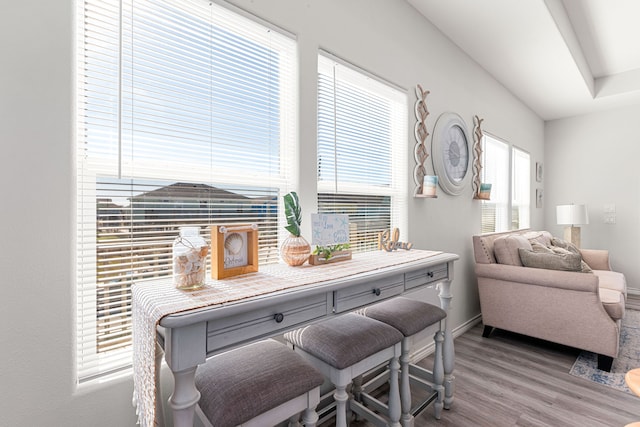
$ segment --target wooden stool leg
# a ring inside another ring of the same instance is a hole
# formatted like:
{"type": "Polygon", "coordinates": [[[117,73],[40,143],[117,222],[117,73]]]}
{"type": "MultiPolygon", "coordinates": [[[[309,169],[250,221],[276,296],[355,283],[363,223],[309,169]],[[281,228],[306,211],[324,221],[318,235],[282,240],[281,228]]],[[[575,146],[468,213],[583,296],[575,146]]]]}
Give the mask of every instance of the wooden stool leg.
{"type": "Polygon", "coordinates": [[[296,415],[291,416],[289,420],[288,427],[301,427],[301,425],[299,422],[300,414],[296,414],[296,415]]]}
{"type": "Polygon", "coordinates": [[[337,385],[334,394],[334,399],[336,403],[336,427],[347,427],[346,417],[347,407],[346,403],[350,397],[346,391],[346,385],[337,385]]]}
{"type": "Polygon", "coordinates": [[[409,356],[410,350],[410,341],[409,337],[403,337],[402,344],[400,362],[400,392],[402,416],[401,417],[401,423],[403,427],[413,427],[414,423],[414,418],[411,412],[411,397],[409,373],[409,364],[410,360],[409,356]]]}
{"type": "Polygon", "coordinates": [[[303,422],[305,426],[306,427],[316,427],[317,423],[319,419],[317,412],[313,409],[312,408],[308,408],[304,411],[303,416],[303,422]]]}
{"type": "Polygon", "coordinates": [[[389,367],[390,367],[389,400],[388,406],[389,410],[389,420],[390,418],[389,427],[400,427],[400,422],[399,422],[401,414],[399,389],[398,384],[399,371],[400,365],[397,356],[391,359],[389,367]]]}
{"type": "Polygon", "coordinates": [[[444,381],[444,367],[442,346],[443,348],[444,335],[442,331],[437,331],[434,337],[435,345],[434,364],[433,368],[434,388],[437,391],[438,395],[434,404],[435,418],[440,420],[443,407],[444,407],[445,392],[444,381]]]}
{"type": "Polygon", "coordinates": [[[352,384],[352,391],[353,399],[356,401],[361,402],[362,398],[361,398],[363,379],[363,377],[364,376],[360,375],[353,379],[352,384]]]}

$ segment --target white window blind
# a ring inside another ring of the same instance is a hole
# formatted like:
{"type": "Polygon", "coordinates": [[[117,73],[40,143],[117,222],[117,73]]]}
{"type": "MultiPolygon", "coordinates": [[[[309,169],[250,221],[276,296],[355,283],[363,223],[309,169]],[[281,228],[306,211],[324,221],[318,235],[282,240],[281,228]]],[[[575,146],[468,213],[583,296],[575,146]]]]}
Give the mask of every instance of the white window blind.
{"type": "Polygon", "coordinates": [[[510,190],[509,183],[509,145],[487,134],[483,134],[483,157],[482,182],[492,183],[491,199],[482,201],[482,220],[481,231],[485,233],[503,231],[509,230],[509,219],[508,215],[509,211],[510,190]]]}
{"type": "Polygon", "coordinates": [[[482,233],[498,232],[529,227],[530,215],[530,165],[529,154],[489,134],[485,133],[482,140],[483,146],[483,157],[482,182],[492,183],[491,200],[482,201],[481,228],[482,233]]]}
{"type": "Polygon", "coordinates": [[[355,251],[375,250],[377,236],[380,231],[395,227],[406,231],[407,190],[407,93],[324,52],[318,55],[318,211],[322,213],[344,213],[350,216],[351,233],[350,241],[355,251]]]}
{"type": "Polygon", "coordinates": [[[77,332],[78,382],[83,382],[127,367],[131,360],[130,339],[131,283],[172,275],[171,248],[180,226],[199,226],[206,240],[210,242],[209,225],[227,223],[259,223],[260,264],[278,261],[278,201],[291,181],[297,131],[296,43],[290,36],[241,12],[200,0],[86,0],[79,5],[77,92],[77,332]]]}
{"type": "Polygon", "coordinates": [[[519,149],[514,147],[512,151],[512,172],[512,229],[518,229],[529,228],[530,224],[530,174],[531,170],[530,165],[530,158],[529,154],[519,149]]]}

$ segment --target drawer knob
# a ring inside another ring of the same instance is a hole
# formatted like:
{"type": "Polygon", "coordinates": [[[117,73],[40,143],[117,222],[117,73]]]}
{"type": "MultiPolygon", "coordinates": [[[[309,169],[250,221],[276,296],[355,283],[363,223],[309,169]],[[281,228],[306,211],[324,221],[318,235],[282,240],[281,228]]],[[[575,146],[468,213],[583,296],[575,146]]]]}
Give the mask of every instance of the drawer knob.
{"type": "Polygon", "coordinates": [[[380,288],[375,288],[374,290],[373,288],[373,292],[376,296],[380,296],[381,292],[380,288]]]}
{"type": "Polygon", "coordinates": [[[430,272],[427,272],[427,276],[430,278],[433,278],[434,277],[434,273],[432,271],[428,271],[430,272]]]}
{"type": "Polygon", "coordinates": [[[284,319],[284,314],[280,313],[276,313],[274,316],[274,321],[275,319],[276,323],[281,323],[284,319]]]}

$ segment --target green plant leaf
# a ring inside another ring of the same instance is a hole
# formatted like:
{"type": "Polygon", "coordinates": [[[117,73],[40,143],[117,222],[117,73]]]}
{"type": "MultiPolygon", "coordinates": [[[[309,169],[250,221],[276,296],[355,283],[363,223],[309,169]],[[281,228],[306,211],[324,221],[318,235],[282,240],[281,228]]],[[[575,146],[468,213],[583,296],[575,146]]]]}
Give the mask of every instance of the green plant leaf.
{"type": "Polygon", "coordinates": [[[298,237],[300,236],[300,230],[298,226],[292,225],[285,226],[285,228],[290,233],[295,236],[298,237]]]}
{"type": "Polygon", "coordinates": [[[285,212],[285,216],[288,225],[284,228],[288,231],[294,236],[299,237],[300,235],[301,213],[301,208],[299,204],[299,200],[298,196],[296,192],[290,192],[283,197],[284,201],[285,212]]]}

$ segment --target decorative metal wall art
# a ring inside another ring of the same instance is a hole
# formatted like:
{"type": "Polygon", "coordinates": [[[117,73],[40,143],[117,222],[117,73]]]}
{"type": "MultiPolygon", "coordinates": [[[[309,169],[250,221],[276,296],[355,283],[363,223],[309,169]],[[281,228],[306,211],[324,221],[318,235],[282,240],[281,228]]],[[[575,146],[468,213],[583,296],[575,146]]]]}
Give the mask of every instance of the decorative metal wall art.
{"type": "Polygon", "coordinates": [[[414,197],[428,197],[423,195],[423,186],[424,178],[427,174],[424,164],[429,155],[426,148],[425,142],[429,134],[426,125],[426,119],[429,114],[426,102],[426,97],[430,92],[425,90],[418,84],[415,89],[417,99],[414,110],[417,121],[415,125],[414,132],[416,143],[414,150],[414,155],[416,163],[414,171],[414,179],[416,186],[414,193],[414,197]]]}
{"type": "Polygon", "coordinates": [[[481,183],[482,171],[482,139],[483,135],[481,127],[482,119],[475,115],[473,119],[474,121],[474,142],[473,149],[474,153],[473,172],[473,199],[486,200],[490,199],[491,184],[481,183]]]}

